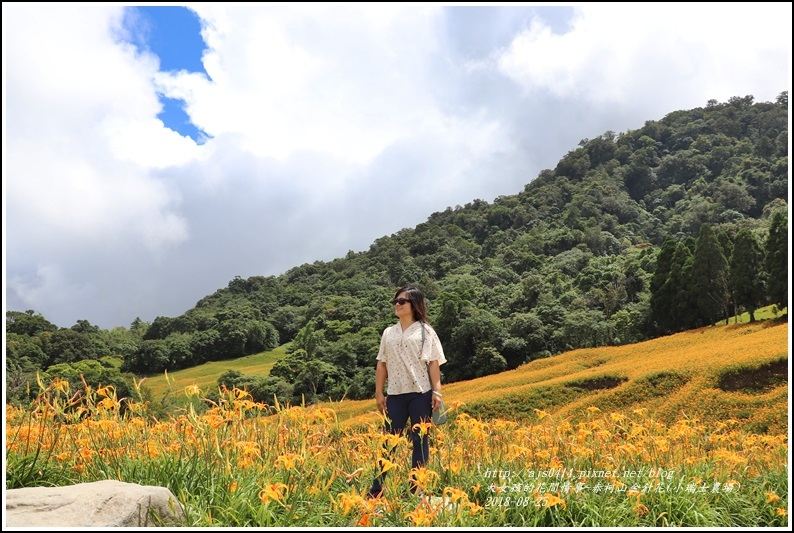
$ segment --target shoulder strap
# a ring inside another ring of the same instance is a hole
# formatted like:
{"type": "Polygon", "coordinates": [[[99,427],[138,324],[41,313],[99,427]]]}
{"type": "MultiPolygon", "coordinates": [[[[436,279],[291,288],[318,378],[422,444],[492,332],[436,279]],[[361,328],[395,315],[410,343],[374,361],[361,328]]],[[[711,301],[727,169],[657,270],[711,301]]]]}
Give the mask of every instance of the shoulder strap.
{"type": "MultiPolygon", "coordinates": [[[[424,325],[424,321],[420,320],[421,333],[422,337],[422,343],[420,351],[420,358],[422,353],[426,335],[424,325]]],[[[429,374],[429,361],[426,365],[428,372],[428,377],[430,377],[429,374]]],[[[432,387],[432,382],[431,385],[432,387]]]]}

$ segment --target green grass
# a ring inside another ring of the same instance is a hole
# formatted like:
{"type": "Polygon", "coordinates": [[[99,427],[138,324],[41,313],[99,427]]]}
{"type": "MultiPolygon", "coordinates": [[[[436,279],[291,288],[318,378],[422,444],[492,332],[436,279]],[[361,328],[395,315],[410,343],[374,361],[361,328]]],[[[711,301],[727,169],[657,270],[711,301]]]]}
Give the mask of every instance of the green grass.
{"type": "Polygon", "coordinates": [[[198,366],[156,376],[147,377],[142,383],[143,388],[148,388],[154,400],[161,400],[170,393],[175,401],[185,401],[184,388],[197,385],[203,394],[217,390],[217,380],[221,375],[230,370],[235,370],[247,375],[256,375],[267,376],[275,363],[286,355],[287,344],[272,350],[235,359],[209,362],[198,366]]]}
{"type": "MultiPolygon", "coordinates": [[[[787,307],[779,311],[776,306],[766,306],[755,311],[754,315],[756,320],[762,320],[775,319],[787,314],[787,307]]],[[[739,315],[735,315],[728,319],[728,324],[747,323],[750,321],[750,315],[747,311],[739,315]]],[[[726,325],[726,320],[718,321],[716,325],[726,325]]]]}

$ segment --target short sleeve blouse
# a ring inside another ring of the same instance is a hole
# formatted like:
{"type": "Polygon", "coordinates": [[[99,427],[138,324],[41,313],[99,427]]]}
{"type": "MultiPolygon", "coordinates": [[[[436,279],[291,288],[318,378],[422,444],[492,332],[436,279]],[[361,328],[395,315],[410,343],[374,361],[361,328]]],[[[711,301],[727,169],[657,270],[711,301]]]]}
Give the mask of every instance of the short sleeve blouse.
{"type": "Polygon", "coordinates": [[[409,393],[413,392],[424,393],[432,388],[427,370],[427,363],[431,361],[438,361],[439,365],[446,363],[441,343],[434,329],[426,323],[416,321],[404,331],[399,323],[386,328],[383,333],[377,359],[386,363],[387,369],[387,394],[392,395],[409,393]],[[425,330],[425,340],[422,344],[422,326],[425,330]]]}

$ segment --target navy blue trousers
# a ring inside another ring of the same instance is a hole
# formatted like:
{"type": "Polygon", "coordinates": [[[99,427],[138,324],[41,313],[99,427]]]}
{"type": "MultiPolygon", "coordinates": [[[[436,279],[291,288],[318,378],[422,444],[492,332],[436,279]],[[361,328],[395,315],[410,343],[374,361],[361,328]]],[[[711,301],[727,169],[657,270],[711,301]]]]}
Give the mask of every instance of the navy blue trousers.
{"type": "MultiPolygon", "coordinates": [[[[406,429],[406,425],[410,419],[409,429],[413,448],[412,453],[412,468],[424,466],[429,460],[429,436],[426,432],[422,437],[418,428],[413,430],[412,426],[422,421],[427,422],[432,418],[432,390],[424,393],[410,393],[395,395],[388,395],[386,399],[387,419],[384,431],[398,435],[403,433],[406,429]]],[[[376,478],[369,493],[374,495],[381,492],[385,474],[382,474],[376,478]]],[[[391,456],[392,450],[387,450],[387,454],[391,456]]]]}

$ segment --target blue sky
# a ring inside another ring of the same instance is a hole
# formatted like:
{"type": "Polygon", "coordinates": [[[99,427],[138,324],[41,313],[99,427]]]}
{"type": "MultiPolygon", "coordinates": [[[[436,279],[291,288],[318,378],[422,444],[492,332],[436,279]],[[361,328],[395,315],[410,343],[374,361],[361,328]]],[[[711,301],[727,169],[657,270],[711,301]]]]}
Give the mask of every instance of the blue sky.
{"type": "Polygon", "coordinates": [[[237,276],[278,275],[297,265],[367,250],[376,239],[423,222],[434,212],[515,193],[587,138],[633,130],[670,112],[752,94],[756,101],[772,101],[791,86],[791,3],[661,3],[586,3],[579,6],[525,4],[470,6],[416,3],[194,3],[181,7],[5,2],[3,9],[3,118],[4,310],[34,310],[62,328],[84,319],[105,329],[181,314],[237,276]]]}
{"type": "MultiPolygon", "coordinates": [[[[202,62],[202,56],[206,46],[201,36],[201,22],[196,13],[188,8],[180,6],[137,6],[127,8],[124,14],[124,27],[128,34],[121,40],[134,44],[141,52],[150,52],[158,57],[160,63],[159,70],[165,72],[177,72],[183,70],[187,72],[207,75],[202,62]]],[[[156,116],[169,128],[182,135],[190,138],[198,144],[203,144],[208,136],[193,124],[185,110],[186,101],[160,94],[159,99],[164,109],[156,116]]]]}

